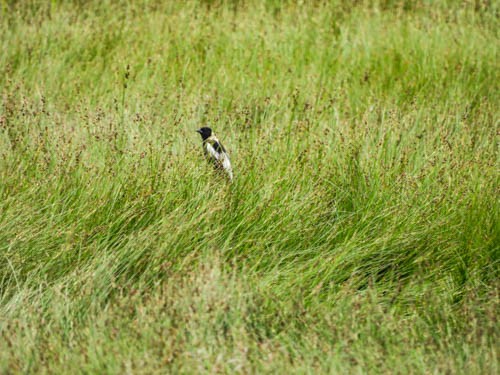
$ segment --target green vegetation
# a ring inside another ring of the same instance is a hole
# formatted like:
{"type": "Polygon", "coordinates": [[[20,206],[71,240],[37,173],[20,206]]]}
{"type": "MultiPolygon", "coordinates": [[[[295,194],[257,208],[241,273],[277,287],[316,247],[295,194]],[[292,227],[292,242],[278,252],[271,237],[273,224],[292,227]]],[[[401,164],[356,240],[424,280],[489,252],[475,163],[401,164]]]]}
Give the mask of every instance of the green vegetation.
{"type": "Polygon", "coordinates": [[[211,1],[75,1],[58,2],[2,1],[0,20],[0,373],[205,373],[498,373],[499,333],[499,123],[498,4],[493,1],[413,1],[391,0],[347,2],[211,1]],[[200,138],[193,130],[209,122],[230,153],[236,178],[232,185],[219,180],[203,159],[200,138]]]}

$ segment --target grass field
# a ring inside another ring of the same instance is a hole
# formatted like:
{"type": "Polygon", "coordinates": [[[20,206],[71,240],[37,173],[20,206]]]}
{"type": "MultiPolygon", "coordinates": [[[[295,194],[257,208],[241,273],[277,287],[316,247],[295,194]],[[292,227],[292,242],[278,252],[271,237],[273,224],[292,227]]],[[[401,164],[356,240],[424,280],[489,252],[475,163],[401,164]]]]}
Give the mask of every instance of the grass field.
{"type": "Polygon", "coordinates": [[[497,374],[499,370],[499,138],[499,7],[496,1],[265,1],[54,1],[3,1],[0,10],[0,373],[96,373],[302,373],[497,374]],[[236,180],[231,185],[218,178],[203,158],[200,136],[193,131],[207,123],[211,125],[231,155],[236,180]]]}

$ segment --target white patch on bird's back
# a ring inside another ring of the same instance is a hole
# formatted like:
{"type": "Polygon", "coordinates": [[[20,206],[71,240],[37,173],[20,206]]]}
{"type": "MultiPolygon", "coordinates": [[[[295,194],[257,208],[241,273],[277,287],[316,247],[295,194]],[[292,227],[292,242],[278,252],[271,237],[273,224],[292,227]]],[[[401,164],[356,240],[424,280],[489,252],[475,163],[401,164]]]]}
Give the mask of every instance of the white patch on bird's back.
{"type": "Polygon", "coordinates": [[[231,181],[233,179],[233,175],[231,163],[229,157],[226,152],[222,151],[218,151],[213,147],[213,143],[218,142],[221,148],[223,147],[215,137],[211,137],[205,141],[204,148],[206,154],[208,158],[212,160],[215,164],[222,168],[228,175],[231,181]]]}
{"type": "Polygon", "coordinates": [[[205,149],[208,157],[217,160],[219,160],[220,156],[219,154],[209,142],[206,142],[205,145],[205,149]]]}

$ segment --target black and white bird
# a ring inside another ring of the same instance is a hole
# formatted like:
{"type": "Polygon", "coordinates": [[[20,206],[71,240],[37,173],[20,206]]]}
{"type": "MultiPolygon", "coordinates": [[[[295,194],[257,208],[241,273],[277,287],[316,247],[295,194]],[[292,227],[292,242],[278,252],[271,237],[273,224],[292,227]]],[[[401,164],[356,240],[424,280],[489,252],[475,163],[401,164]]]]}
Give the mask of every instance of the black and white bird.
{"type": "Polygon", "coordinates": [[[225,149],[221,143],[209,127],[202,127],[196,131],[201,135],[203,142],[203,148],[206,158],[215,166],[216,170],[223,171],[231,182],[233,179],[233,175],[231,163],[228,155],[225,149]]]}

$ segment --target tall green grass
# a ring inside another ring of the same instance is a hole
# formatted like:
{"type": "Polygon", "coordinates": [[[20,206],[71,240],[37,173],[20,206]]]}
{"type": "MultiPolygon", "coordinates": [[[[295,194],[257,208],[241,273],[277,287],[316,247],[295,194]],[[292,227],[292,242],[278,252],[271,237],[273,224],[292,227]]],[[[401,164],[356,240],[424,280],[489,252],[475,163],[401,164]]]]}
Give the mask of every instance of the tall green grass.
{"type": "Polygon", "coordinates": [[[499,104],[498,7],[495,2],[411,1],[306,2],[250,1],[157,2],[145,1],[2,2],[0,18],[0,311],[0,373],[161,373],[165,372],[280,373],[498,373],[499,246],[498,155],[499,104]],[[203,159],[197,128],[206,123],[213,128],[230,153],[236,178],[232,185],[219,180],[203,159]]]}

